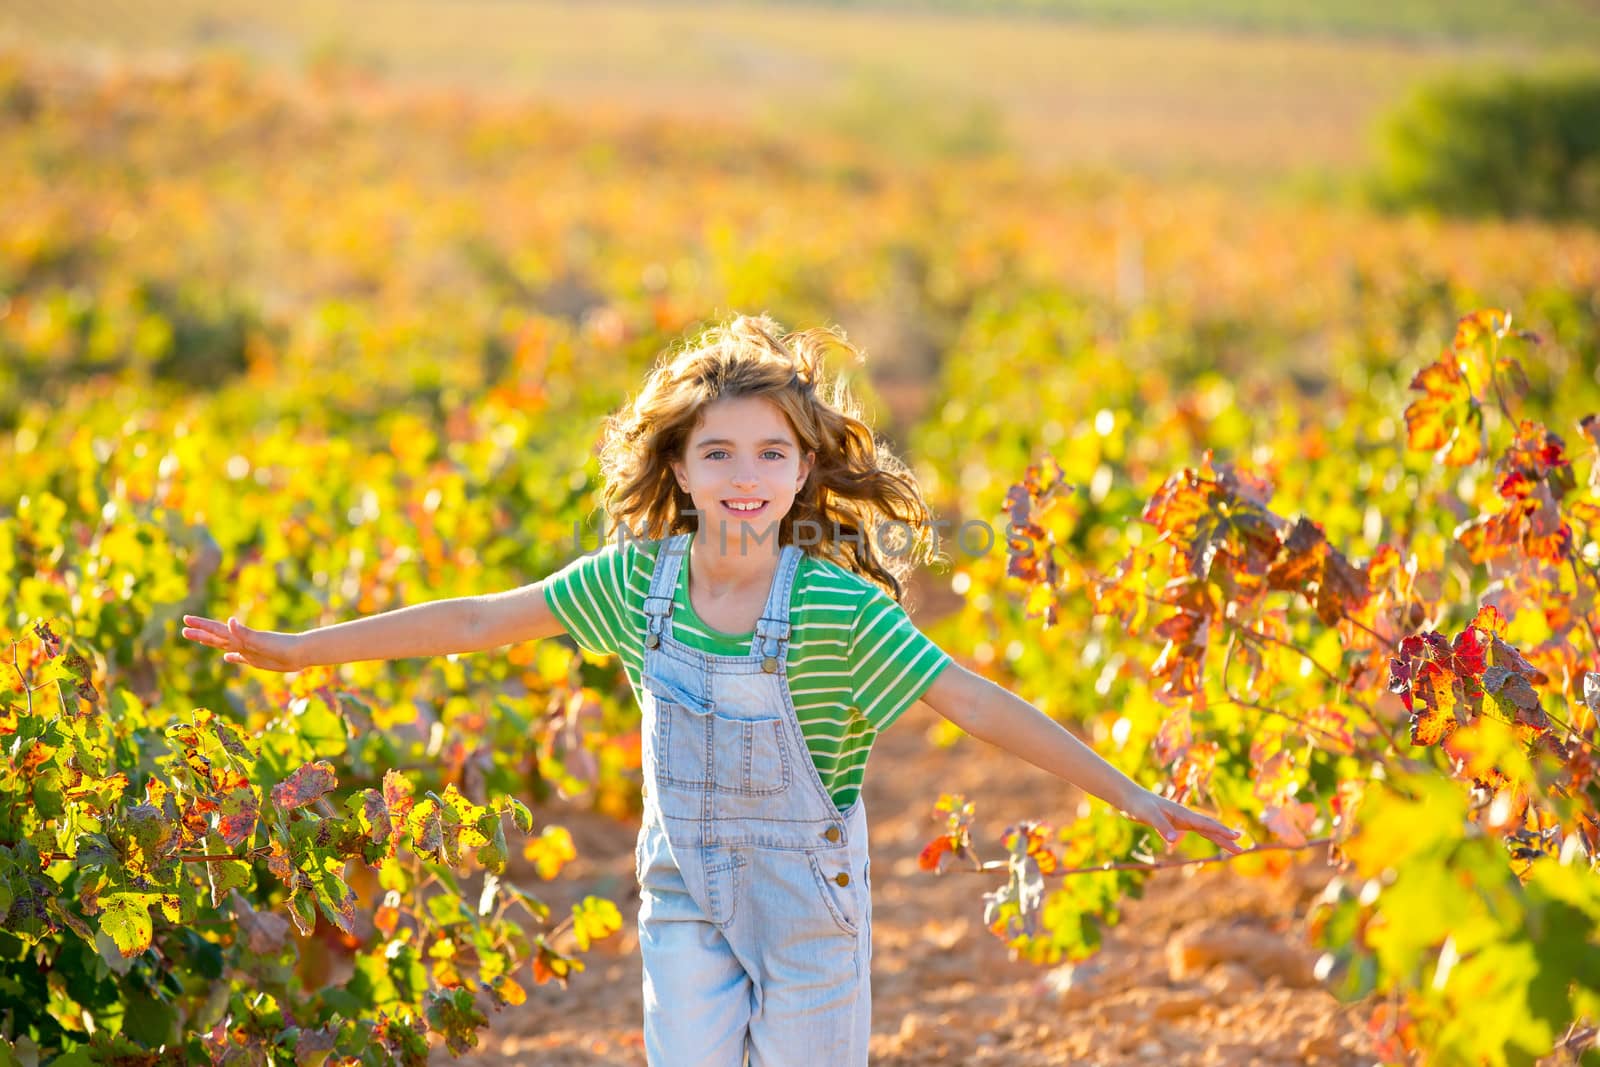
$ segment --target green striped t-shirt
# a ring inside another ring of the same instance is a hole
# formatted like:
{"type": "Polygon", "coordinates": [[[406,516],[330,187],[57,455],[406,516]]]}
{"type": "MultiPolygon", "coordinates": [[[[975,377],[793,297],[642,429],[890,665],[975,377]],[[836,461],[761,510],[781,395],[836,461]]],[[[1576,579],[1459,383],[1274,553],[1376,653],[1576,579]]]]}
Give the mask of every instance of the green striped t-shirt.
{"type": "MultiPolygon", "coordinates": [[[[841,811],[858,796],[872,742],[924,693],[951,658],[916,628],[902,607],[880,587],[830,561],[804,554],[799,562],[792,591],[788,682],[806,744],[822,781],[841,811]]],[[[578,558],[545,581],[546,601],[569,635],[590,653],[619,655],[635,694],[640,691],[646,618],[643,605],[661,542],[629,539],[578,558]]],[[[672,620],[674,637],[685,645],[713,655],[748,655],[753,632],[737,636],[713,629],[696,617],[687,594],[690,560],[686,555],[679,569],[672,620]]]]}

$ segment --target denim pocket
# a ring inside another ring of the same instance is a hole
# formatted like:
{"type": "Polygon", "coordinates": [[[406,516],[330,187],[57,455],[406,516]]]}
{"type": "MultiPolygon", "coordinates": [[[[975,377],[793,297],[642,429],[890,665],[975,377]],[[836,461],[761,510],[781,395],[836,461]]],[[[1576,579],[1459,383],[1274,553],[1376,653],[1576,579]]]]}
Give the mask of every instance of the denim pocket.
{"type": "Polygon", "coordinates": [[[849,884],[842,887],[837,884],[837,872],[831,875],[825,872],[817,854],[809,851],[807,855],[813,874],[815,883],[823,904],[837,926],[845,933],[853,937],[858,935],[859,912],[856,893],[849,884]]]}
{"type": "Polygon", "coordinates": [[[745,857],[735,854],[724,861],[707,867],[705,871],[708,917],[713,924],[720,926],[730,925],[735,917],[741,886],[741,870],[746,864],[745,857]]]}
{"type": "Polygon", "coordinates": [[[785,792],[791,783],[790,757],[783,742],[783,720],[778,717],[745,718],[723,711],[681,703],[653,693],[655,709],[654,738],[658,760],[657,781],[664,786],[752,797],[770,797],[785,792]]]}

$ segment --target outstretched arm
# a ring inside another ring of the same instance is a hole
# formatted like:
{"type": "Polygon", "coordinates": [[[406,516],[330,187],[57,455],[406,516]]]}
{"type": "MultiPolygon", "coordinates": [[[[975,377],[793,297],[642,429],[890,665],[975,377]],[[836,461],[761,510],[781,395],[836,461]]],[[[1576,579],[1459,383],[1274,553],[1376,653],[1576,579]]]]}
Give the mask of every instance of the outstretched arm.
{"type": "Polygon", "coordinates": [[[370,660],[424,657],[473,652],[560,634],[564,629],[546,602],[542,581],[502,593],[432,601],[299,633],[287,633],[250,629],[231,617],[225,622],[192,615],[184,615],[183,637],[224,651],[224,661],[271,670],[292,671],[318,665],[370,660]]]}
{"type": "Polygon", "coordinates": [[[1122,773],[1037,708],[998,685],[952,662],[942,671],[921,698],[936,711],[968,733],[1000,747],[1110,803],[1130,817],[1155,828],[1171,844],[1185,830],[1195,831],[1231,853],[1243,851],[1235,842],[1240,832],[1147,790],[1122,773]]]}

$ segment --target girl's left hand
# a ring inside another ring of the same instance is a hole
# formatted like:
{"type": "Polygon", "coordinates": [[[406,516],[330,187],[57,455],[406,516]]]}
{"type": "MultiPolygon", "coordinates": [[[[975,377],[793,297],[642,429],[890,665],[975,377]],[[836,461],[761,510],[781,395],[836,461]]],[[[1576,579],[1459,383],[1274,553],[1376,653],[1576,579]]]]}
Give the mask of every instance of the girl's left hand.
{"type": "Polygon", "coordinates": [[[1194,831],[1217,845],[1227,854],[1239,854],[1245,850],[1235,842],[1242,832],[1226,826],[1216,820],[1156,794],[1142,787],[1139,793],[1121,809],[1128,817],[1152,827],[1160,833],[1170,848],[1184,831],[1194,831]]]}

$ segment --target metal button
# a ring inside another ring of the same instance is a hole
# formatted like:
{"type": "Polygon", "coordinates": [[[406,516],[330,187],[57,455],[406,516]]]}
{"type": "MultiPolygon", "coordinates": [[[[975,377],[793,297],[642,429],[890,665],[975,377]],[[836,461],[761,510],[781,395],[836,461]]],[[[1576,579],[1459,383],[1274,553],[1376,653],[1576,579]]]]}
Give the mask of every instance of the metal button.
{"type": "Polygon", "coordinates": [[[837,842],[840,838],[840,832],[838,828],[834,826],[830,826],[824,832],[824,837],[830,842],[837,842]]]}
{"type": "Polygon", "coordinates": [[[836,876],[835,881],[839,886],[844,887],[848,885],[850,880],[848,873],[841,872],[836,876]]]}
{"type": "Polygon", "coordinates": [[[660,640],[657,634],[652,632],[648,634],[645,639],[645,644],[647,648],[654,649],[659,646],[660,640]]]}
{"type": "Polygon", "coordinates": [[[778,668],[778,661],[776,657],[770,656],[765,656],[762,661],[762,667],[765,672],[770,673],[775,673],[778,668]]]}

